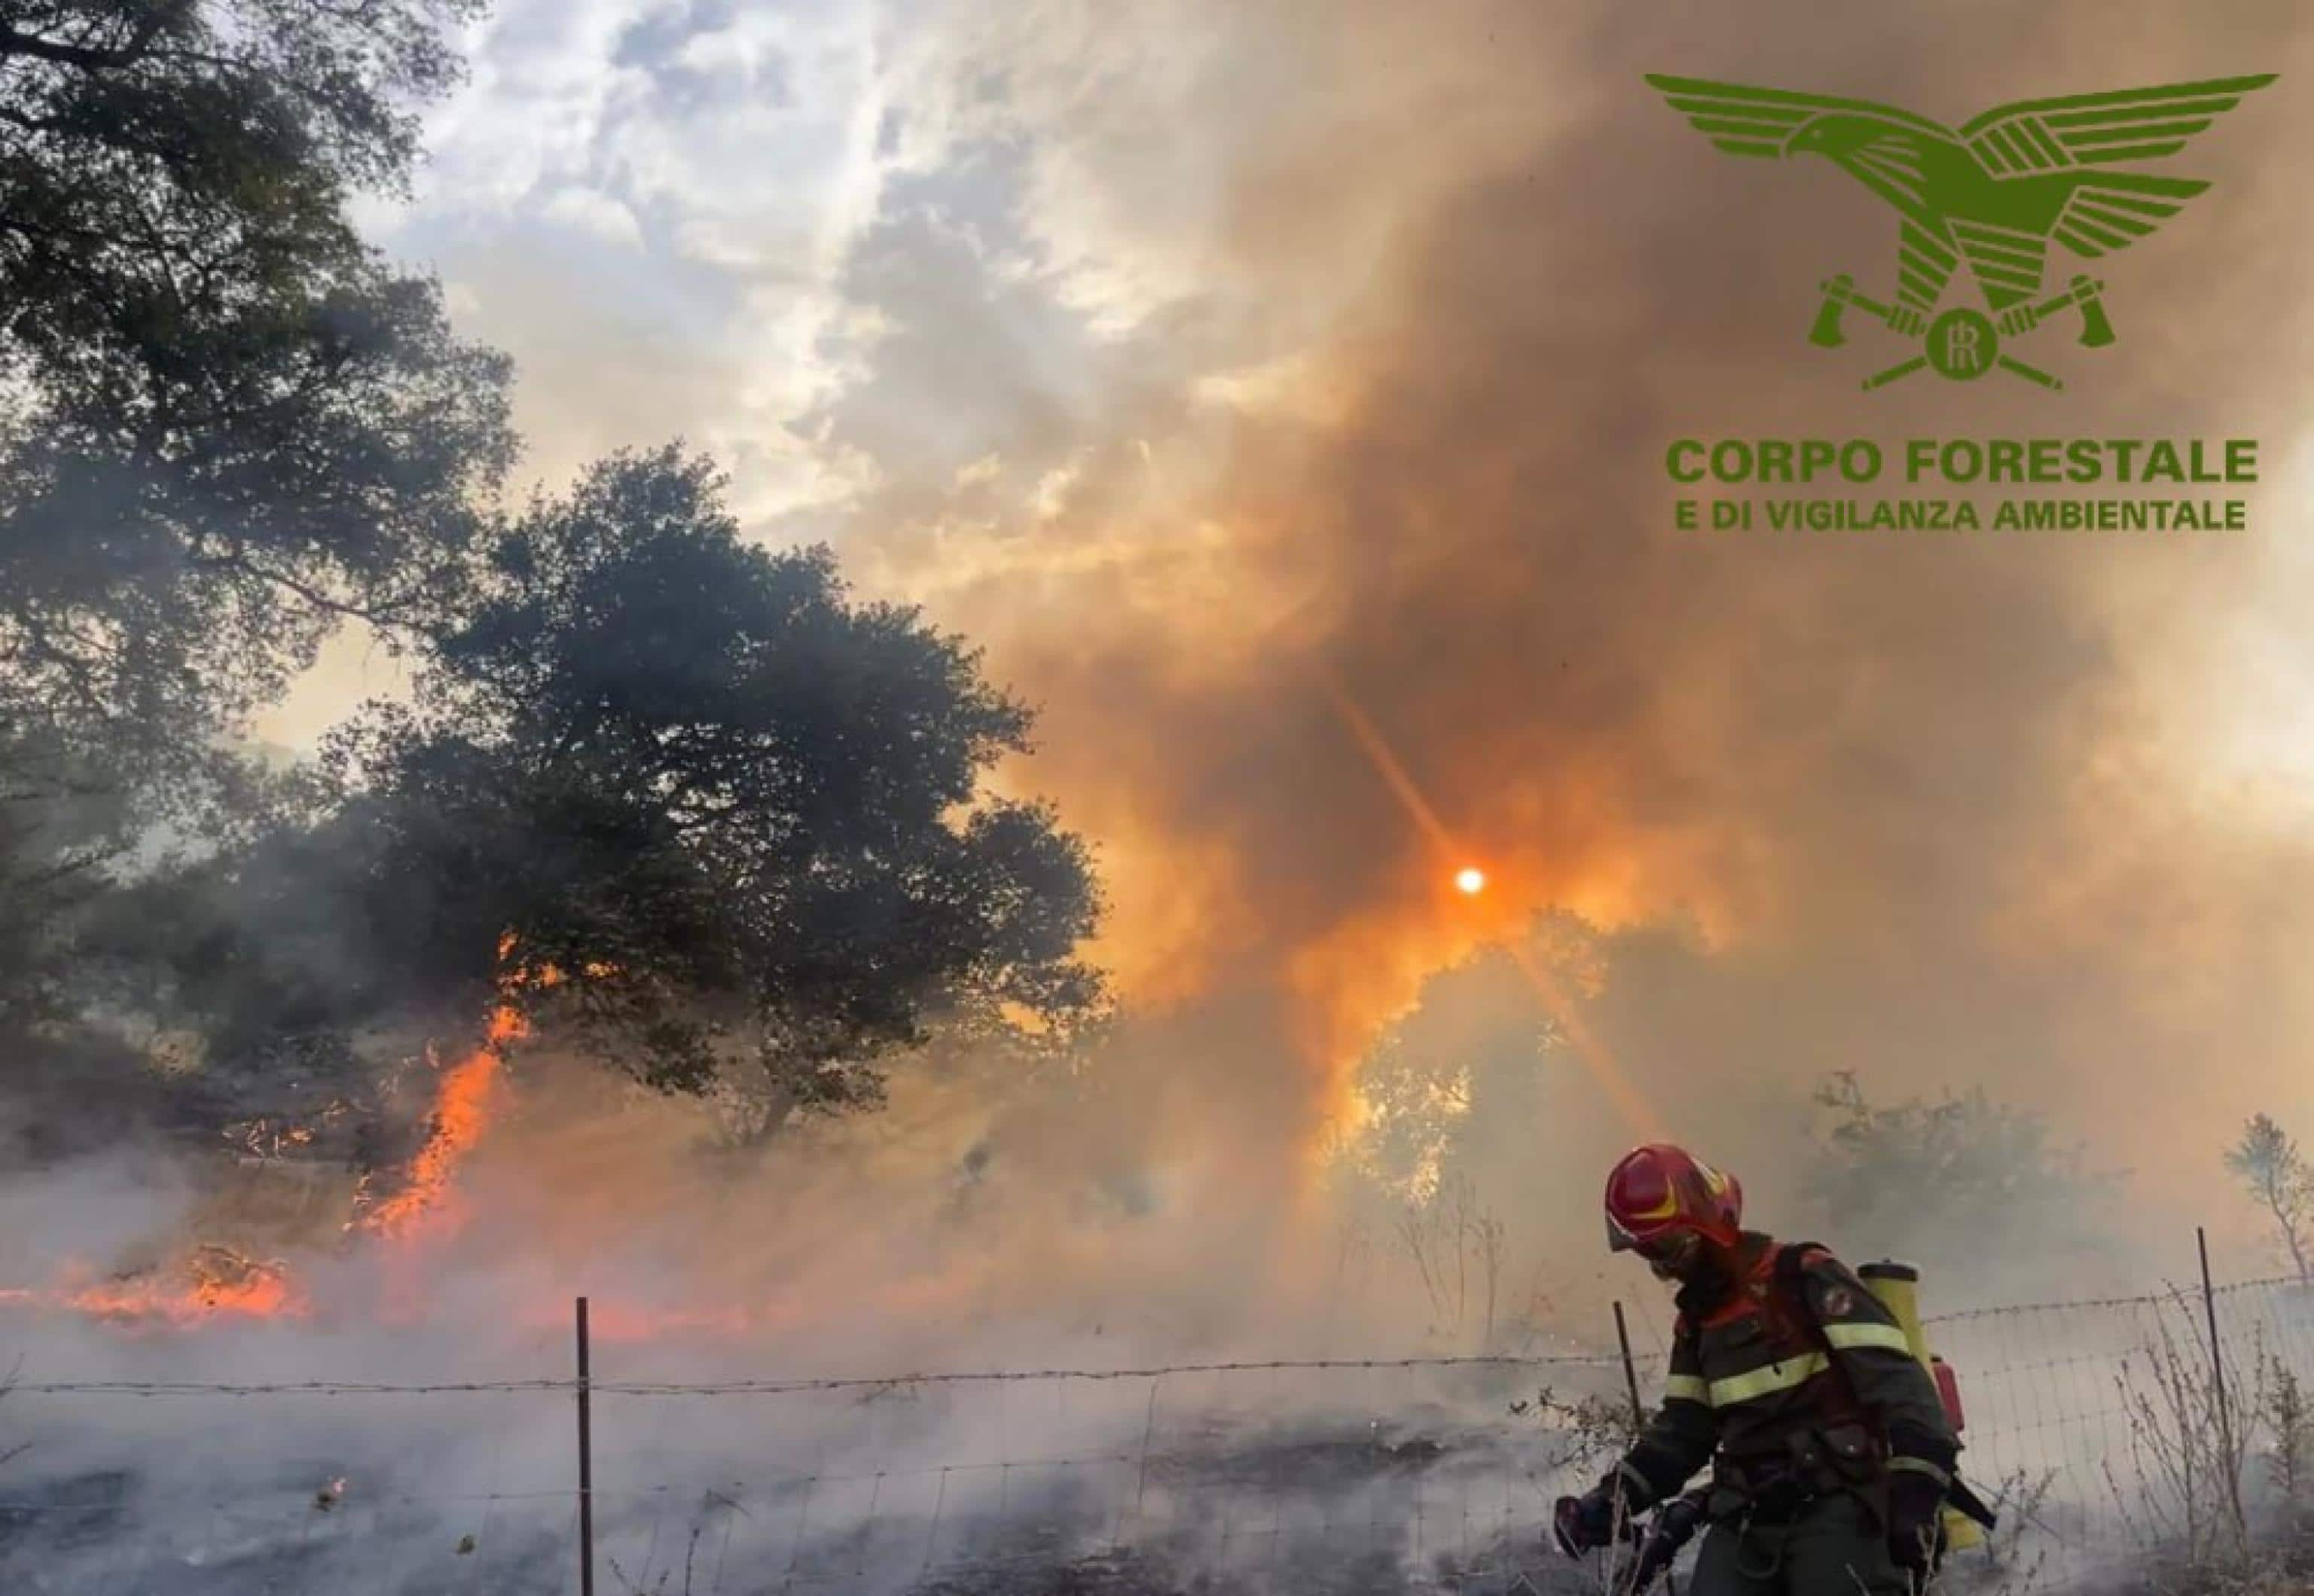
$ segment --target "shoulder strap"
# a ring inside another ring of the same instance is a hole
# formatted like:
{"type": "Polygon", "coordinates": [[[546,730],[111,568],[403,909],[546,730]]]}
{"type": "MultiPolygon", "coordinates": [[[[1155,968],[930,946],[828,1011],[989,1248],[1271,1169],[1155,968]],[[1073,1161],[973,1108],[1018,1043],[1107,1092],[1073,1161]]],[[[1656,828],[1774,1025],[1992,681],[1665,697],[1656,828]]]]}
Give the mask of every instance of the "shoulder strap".
{"type": "Polygon", "coordinates": [[[1810,1332],[1816,1347],[1827,1359],[1833,1376],[1851,1406],[1860,1411],[1864,1410],[1849,1370],[1833,1348],[1803,1277],[1811,1254],[1827,1257],[1835,1256],[1818,1243],[1806,1242],[1780,1245],[1772,1267],[1776,1294],[1788,1311],[1810,1332]]]}
{"type": "Polygon", "coordinates": [[[1796,1306],[1797,1317],[1815,1332],[1819,1341],[1824,1340],[1822,1324],[1802,1279],[1811,1253],[1828,1254],[1828,1249],[1811,1242],[1780,1244],[1772,1267],[1776,1289],[1787,1303],[1796,1306]]]}
{"type": "MultiPolygon", "coordinates": [[[[1814,1330],[1820,1344],[1829,1352],[1831,1346],[1803,1278],[1809,1252],[1830,1255],[1830,1250],[1812,1242],[1782,1246],[1775,1261],[1774,1269],[1779,1292],[1796,1303],[1802,1320],[1814,1330]]],[[[1947,1501],[1989,1532],[1995,1527],[1998,1514],[1963,1481],[1956,1468],[1952,1473],[1947,1501]]],[[[1848,1384],[1845,1370],[1841,1370],[1841,1380],[1848,1384]]],[[[1833,1360],[1835,1369],[1840,1368],[1837,1358],[1833,1360]]]]}

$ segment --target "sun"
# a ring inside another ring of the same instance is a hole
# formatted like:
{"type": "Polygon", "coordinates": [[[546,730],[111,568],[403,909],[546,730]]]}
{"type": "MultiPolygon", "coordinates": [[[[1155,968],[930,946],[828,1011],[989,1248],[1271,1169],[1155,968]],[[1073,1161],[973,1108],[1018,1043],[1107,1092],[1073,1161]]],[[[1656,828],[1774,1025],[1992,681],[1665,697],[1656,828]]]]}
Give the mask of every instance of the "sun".
{"type": "Polygon", "coordinates": [[[1454,884],[1458,891],[1467,895],[1476,895],[1484,890],[1488,879],[1484,871],[1474,866],[1467,866],[1458,870],[1454,877],[1454,884]]]}

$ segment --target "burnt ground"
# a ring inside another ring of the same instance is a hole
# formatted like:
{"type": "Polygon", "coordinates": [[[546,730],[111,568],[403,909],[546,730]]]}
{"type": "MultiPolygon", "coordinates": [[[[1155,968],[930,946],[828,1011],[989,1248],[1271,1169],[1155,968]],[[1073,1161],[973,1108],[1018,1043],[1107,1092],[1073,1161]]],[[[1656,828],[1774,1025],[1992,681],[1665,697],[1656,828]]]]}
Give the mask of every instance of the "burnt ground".
{"type": "MultiPolygon", "coordinates": [[[[1163,1451],[1118,1460],[1119,1468],[1020,1479],[1000,1505],[949,1498],[944,1513],[833,1512],[807,1487],[764,1490],[746,1498],[663,1490],[647,1523],[641,1503],[605,1501],[597,1520],[602,1596],[1382,1596],[1450,1591],[1461,1596],[1550,1596],[1593,1588],[1577,1569],[1543,1551],[1546,1474],[1558,1454],[1542,1432],[1441,1423],[1432,1426],[1362,1424],[1286,1434],[1269,1423],[1191,1426],[1163,1451]]],[[[25,1483],[0,1495],[0,1591],[22,1596],[263,1596],[310,1592],[375,1596],[556,1596],[575,1589],[575,1503],[499,1502],[461,1516],[419,1499],[327,1502],[310,1486],[330,1465],[305,1459],[270,1470],[279,1486],[221,1503],[156,1501],[132,1469],[113,1469],[25,1483]]]]}
{"type": "MultiPolygon", "coordinates": [[[[828,1493],[797,1481],[741,1495],[667,1487],[647,1503],[605,1497],[597,1516],[601,1596],[1597,1596],[1600,1571],[1546,1549],[1548,1500],[1566,1485],[1563,1448],[1546,1432],[1441,1419],[1433,1425],[1347,1424],[1287,1434],[1263,1422],[1190,1426],[1165,1451],[1120,1458],[1112,1475],[1081,1468],[1014,1481],[1001,1503],[949,1495],[938,1516],[905,1503],[888,1512],[835,1511],[828,1493]]],[[[325,1476],[329,1459],[299,1458],[277,1466],[280,1488],[213,1503],[156,1500],[135,1469],[90,1470],[0,1492],[0,1593],[21,1596],[568,1596],[576,1590],[575,1504],[566,1492],[541,1500],[504,1499],[460,1514],[420,1498],[325,1501],[306,1482],[325,1476]]],[[[1989,1566],[1972,1555],[1947,1571],[1950,1589],[1981,1593],[2094,1588],[2218,1596],[2188,1568],[2144,1584],[2081,1583],[2030,1557],[1989,1566]]],[[[2287,1564],[2314,1570],[2314,1530],[2300,1523],[2287,1564]]],[[[2303,1582],[2223,1586],[2231,1596],[2314,1590],[2303,1582]]]]}

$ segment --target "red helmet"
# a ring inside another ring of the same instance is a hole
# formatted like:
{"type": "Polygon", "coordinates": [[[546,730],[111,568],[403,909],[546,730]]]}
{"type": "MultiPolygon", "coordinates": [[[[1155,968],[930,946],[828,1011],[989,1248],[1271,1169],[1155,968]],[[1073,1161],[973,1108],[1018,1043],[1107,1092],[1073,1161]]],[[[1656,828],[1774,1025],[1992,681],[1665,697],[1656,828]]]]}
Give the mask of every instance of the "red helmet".
{"type": "Polygon", "coordinates": [[[1722,1248],[1734,1247],[1740,1235],[1742,1196],[1740,1184],[1674,1145],[1657,1143],[1642,1145],[1624,1156],[1610,1172],[1603,1199],[1610,1249],[1623,1251],[1677,1234],[1692,1232],[1722,1248]]]}

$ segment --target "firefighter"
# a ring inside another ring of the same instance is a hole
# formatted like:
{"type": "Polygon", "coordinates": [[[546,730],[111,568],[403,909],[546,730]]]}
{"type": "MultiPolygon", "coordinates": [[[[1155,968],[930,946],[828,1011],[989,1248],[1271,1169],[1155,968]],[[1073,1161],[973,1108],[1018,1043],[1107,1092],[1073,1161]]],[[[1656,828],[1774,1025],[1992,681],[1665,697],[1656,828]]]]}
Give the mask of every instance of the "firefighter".
{"type": "Polygon", "coordinates": [[[1787,1246],[1742,1227],[1739,1183],[1674,1145],[1649,1144],[1627,1154],[1610,1173],[1604,1203],[1611,1249],[1638,1253],[1658,1277],[1679,1287],[1665,1401],[1616,1468],[1585,1496],[1561,1499],[1556,1528],[1563,1548],[1574,1554],[1612,1544],[1634,1515],[1672,1501],[1708,1461],[1713,1469],[1705,1510],[1710,1524],[1690,1588],[1691,1596],[1902,1596],[1925,1590],[1936,1559],[1940,1506],[1953,1482],[1958,1443],[1936,1389],[1891,1314],[1848,1266],[1819,1246],[1787,1246]]]}

